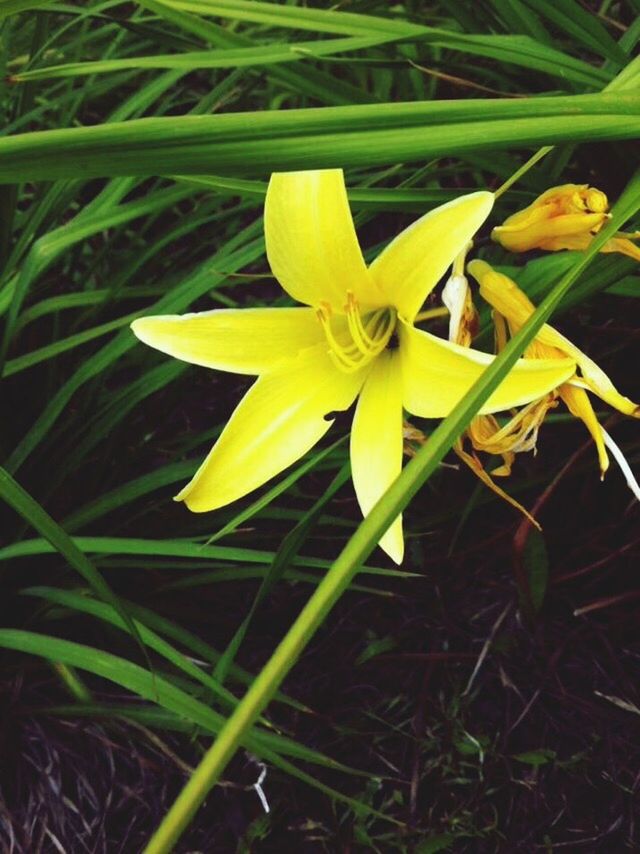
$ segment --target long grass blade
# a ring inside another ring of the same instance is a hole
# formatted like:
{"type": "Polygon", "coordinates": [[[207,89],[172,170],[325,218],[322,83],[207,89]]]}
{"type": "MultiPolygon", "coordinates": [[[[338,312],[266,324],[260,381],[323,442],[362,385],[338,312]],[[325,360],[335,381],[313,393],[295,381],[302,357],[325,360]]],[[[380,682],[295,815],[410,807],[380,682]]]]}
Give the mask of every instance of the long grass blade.
{"type": "Polygon", "coordinates": [[[239,174],[316,166],[372,166],[485,149],[495,150],[515,146],[636,138],[640,133],[640,94],[625,92],[510,100],[493,99],[405,103],[201,116],[151,118],[91,127],[36,132],[0,138],[0,183],[77,177],[79,161],[85,178],[123,175],[196,174],[204,172],[239,174]]]}

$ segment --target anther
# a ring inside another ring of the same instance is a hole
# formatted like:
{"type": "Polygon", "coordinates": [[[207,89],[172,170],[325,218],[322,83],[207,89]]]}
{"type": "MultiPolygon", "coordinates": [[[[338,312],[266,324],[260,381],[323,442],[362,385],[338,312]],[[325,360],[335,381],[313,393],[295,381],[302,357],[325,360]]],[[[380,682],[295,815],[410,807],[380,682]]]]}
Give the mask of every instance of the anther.
{"type": "Polygon", "coordinates": [[[323,328],[329,347],[329,356],[339,369],[348,373],[354,372],[367,364],[385,349],[395,328],[396,318],[395,310],[384,308],[371,312],[363,319],[354,292],[348,291],[344,308],[348,340],[344,345],[338,341],[333,330],[331,320],[332,311],[329,303],[321,303],[316,310],[316,314],[323,328]]]}

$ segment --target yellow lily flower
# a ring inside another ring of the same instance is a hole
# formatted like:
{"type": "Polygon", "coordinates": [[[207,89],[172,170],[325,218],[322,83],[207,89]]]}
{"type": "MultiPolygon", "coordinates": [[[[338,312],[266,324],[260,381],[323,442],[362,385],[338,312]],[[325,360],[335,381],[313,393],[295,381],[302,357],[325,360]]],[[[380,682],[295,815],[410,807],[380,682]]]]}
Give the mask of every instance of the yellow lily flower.
{"type": "MultiPolygon", "coordinates": [[[[492,239],[510,251],[521,252],[536,248],[550,251],[563,250],[585,250],[610,216],[607,196],[601,191],[587,185],[565,184],[548,190],[536,199],[531,205],[507,218],[501,226],[494,228],[491,235],[492,239]]],[[[623,254],[640,261],[640,250],[631,240],[640,238],[640,232],[628,235],[621,233],[607,241],[600,251],[605,253],[616,252],[623,254]]]]}
{"type": "MultiPolygon", "coordinates": [[[[350,449],[354,487],[365,516],[400,472],[403,446],[403,407],[415,415],[434,419],[446,416],[474,383],[494,357],[437,338],[413,325],[423,301],[489,214],[494,200],[490,192],[478,192],[463,196],[428,213],[396,237],[368,268],[364,261],[349,208],[342,169],[273,174],[269,183],[264,212],[267,255],[273,274],[287,293],[305,307],[222,309],[181,316],[146,317],[134,321],[131,328],[142,341],[170,355],[197,365],[259,377],[235,410],[223,432],[190,483],[175,497],[197,513],[225,506],[264,484],[307,452],[329,429],[337,411],[348,409],[359,395],[352,428],[350,449]]],[[[502,410],[540,397],[574,373],[574,361],[563,358],[536,362],[521,360],[483,406],[483,412],[502,410]]],[[[379,544],[399,564],[404,556],[401,517],[396,519],[379,544]]]]}
{"type": "MultiPolygon", "coordinates": [[[[619,393],[609,378],[596,363],[553,327],[545,323],[525,353],[525,358],[532,359],[558,358],[564,355],[574,360],[580,373],[576,373],[558,386],[550,397],[540,399],[536,410],[536,403],[531,404],[533,417],[530,427],[539,427],[553,401],[554,396],[559,396],[572,414],[583,421],[596,444],[602,478],[609,466],[607,447],[622,468],[628,483],[634,493],[640,500],[640,490],[619,448],[598,421],[586,391],[590,391],[624,414],[640,419],[640,407],[619,393]]],[[[494,308],[494,316],[499,330],[505,321],[512,336],[520,329],[536,309],[523,291],[508,277],[494,270],[485,261],[473,260],[468,266],[469,273],[479,282],[481,296],[494,308]]],[[[499,332],[500,337],[506,338],[506,332],[499,332]]]]}

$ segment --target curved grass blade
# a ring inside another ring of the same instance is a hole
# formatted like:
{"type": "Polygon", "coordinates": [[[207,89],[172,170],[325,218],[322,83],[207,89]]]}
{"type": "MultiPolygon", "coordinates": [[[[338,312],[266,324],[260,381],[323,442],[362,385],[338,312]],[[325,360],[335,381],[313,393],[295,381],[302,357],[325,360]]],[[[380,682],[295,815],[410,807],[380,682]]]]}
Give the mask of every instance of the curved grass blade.
{"type": "Polygon", "coordinates": [[[59,525],[55,522],[38,502],[2,468],[0,468],[0,498],[8,504],[31,526],[43,536],[51,551],[57,551],[87,582],[98,597],[112,606],[140,648],[148,662],[148,657],[144,644],[135,623],[120,601],[86,555],[59,525]]]}
{"type": "MultiPolygon", "coordinates": [[[[195,664],[152,630],[135,620],[135,624],[143,641],[147,647],[160,655],[193,680],[207,688],[227,709],[234,709],[238,702],[237,698],[216,679],[195,664]]],[[[41,598],[47,601],[100,619],[118,628],[126,630],[126,626],[118,613],[111,607],[82,594],[45,586],[29,587],[20,592],[24,595],[41,598]]]]}
{"type": "Polygon", "coordinates": [[[139,316],[141,312],[135,312],[64,338],[25,354],[6,361],[2,373],[2,377],[8,377],[18,373],[96,339],[100,337],[129,325],[131,321],[139,316]]]}
{"type": "MultiPolygon", "coordinates": [[[[94,234],[129,222],[143,216],[147,216],[166,207],[170,207],[185,199],[190,193],[171,188],[148,194],[145,198],[113,207],[105,205],[106,209],[93,214],[92,208],[101,202],[101,197],[97,198],[92,206],[87,206],[73,221],[50,232],[35,242],[21,267],[14,289],[3,336],[2,355],[6,354],[17,320],[22,303],[30,286],[65,250],[94,234]]],[[[119,191],[124,194],[129,187],[129,182],[117,182],[119,191]]]]}
{"type": "Polygon", "coordinates": [[[304,543],[310,528],[317,519],[326,505],[340,488],[350,477],[350,463],[344,463],[322,496],[314,504],[295,527],[285,536],[270,565],[255,596],[247,614],[241,623],[216,666],[214,676],[223,684],[226,680],[229,668],[235,659],[239,648],[259,607],[295,559],[300,546],[304,543]]]}
{"type": "MultiPolygon", "coordinates": [[[[430,207],[439,205],[457,198],[462,193],[473,192],[473,188],[436,188],[416,189],[399,186],[393,188],[379,187],[348,187],[348,194],[351,210],[356,211],[388,211],[417,212],[422,213],[430,207]]],[[[175,181],[187,183],[200,188],[213,190],[221,195],[228,195],[235,198],[239,197],[263,203],[267,190],[267,182],[263,181],[208,175],[193,175],[191,176],[171,176],[175,181]]],[[[523,207],[530,202],[530,194],[514,189],[509,195],[515,204],[520,199],[523,207]]]]}
{"type": "Polygon", "coordinates": [[[246,0],[157,0],[155,5],[205,15],[226,17],[234,20],[258,23],[297,30],[308,30],[353,36],[369,36],[377,33],[417,39],[434,47],[444,47],[474,55],[490,57],[504,64],[512,64],[535,69],[562,79],[599,87],[608,79],[606,74],[584,62],[526,36],[466,34],[412,23],[396,17],[380,17],[334,10],[284,5],[246,0]]]}
{"type": "Polygon", "coordinates": [[[562,30],[571,38],[596,54],[611,60],[619,66],[624,66],[628,60],[628,56],[609,34],[597,17],[572,0],[524,0],[527,4],[537,15],[548,20],[562,30]]]}
{"type": "MultiPolygon", "coordinates": [[[[159,675],[154,675],[128,660],[96,648],[46,635],[22,630],[0,629],[0,647],[38,656],[92,673],[131,691],[144,699],[151,701],[211,733],[217,733],[224,724],[224,717],[159,675]]],[[[285,737],[272,733],[261,731],[248,734],[245,745],[251,752],[291,775],[328,794],[331,798],[347,803],[357,812],[371,815],[398,824],[395,820],[321,783],[317,778],[293,765],[281,753],[305,760],[311,755],[321,766],[359,775],[358,771],[307,749],[285,737]]]]}
{"type": "MultiPolygon", "coordinates": [[[[343,80],[312,67],[306,67],[301,64],[295,67],[276,65],[265,66],[265,71],[268,77],[289,89],[307,97],[315,99],[324,104],[338,104],[367,103],[379,100],[374,94],[365,91],[343,80]]],[[[255,46],[252,39],[222,26],[205,20],[182,9],[154,0],[138,0],[139,5],[153,12],[185,32],[192,34],[205,43],[220,49],[225,49],[255,46]]]]}
{"type": "Polygon", "coordinates": [[[360,50],[396,41],[398,37],[390,36],[373,36],[309,41],[213,51],[196,51],[161,55],[128,57],[119,59],[69,63],[26,71],[12,75],[9,81],[15,84],[57,78],[71,78],[126,70],[167,69],[179,69],[187,73],[194,70],[206,69],[247,67],[300,61],[360,50]]]}
{"type": "MultiPolygon", "coordinates": [[[[155,611],[127,600],[127,606],[131,614],[138,619],[144,625],[154,630],[158,634],[169,638],[209,664],[214,665],[219,660],[221,653],[203,640],[183,627],[172,622],[155,611]]],[[[237,664],[233,664],[230,670],[230,674],[237,683],[247,686],[251,684],[255,676],[237,664]]],[[[306,714],[311,714],[312,710],[308,706],[279,691],[273,697],[280,702],[306,714]]]]}
{"type": "Polygon", "coordinates": [[[289,474],[244,510],[237,514],[219,530],[206,540],[206,545],[212,544],[227,535],[234,532],[237,528],[269,504],[277,497],[288,489],[309,471],[313,469],[346,442],[347,437],[343,436],[331,445],[314,455],[297,467],[289,474]]]}
{"type": "Polygon", "coordinates": [[[100,495],[99,497],[76,510],[64,520],[65,529],[70,532],[80,529],[111,512],[161,488],[192,477],[197,467],[197,461],[183,461],[163,466],[100,495]]]}
{"type": "MultiPolygon", "coordinates": [[[[134,538],[102,537],[74,537],[68,539],[78,551],[96,554],[123,555],[143,555],[153,557],[170,557],[189,558],[197,560],[214,560],[252,564],[270,565],[274,557],[274,552],[262,550],[225,546],[207,545],[184,540],[158,540],[134,538]]],[[[53,553],[58,550],[48,539],[38,539],[25,540],[0,548],[0,561],[20,557],[53,553]]],[[[293,565],[307,568],[326,569],[332,565],[329,561],[315,557],[297,556],[293,561],[293,565]]],[[[374,567],[362,567],[362,571],[385,574],[384,570],[374,567]]]]}
{"type": "MultiPolygon", "coordinates": [[[[225,279],[225,275],[215,272],[221,268],[228,272],[233,272],[261,257],[264,251],[263,238],[257,236],[261,229],[261,221],[253,223],[237,236],[237,240],[218,252],[197,271],[151,306],[149,313],[164,313],[179,312],[225,279]]],[[[42,413],[9,457],[6,466],[13,471],[21,465],[44,438],[77,390],[88,381],[103,372],[136,345],[136,338],[127,330],[117,334],[115,338],[84,362],[50,400],[42,413]]]]}

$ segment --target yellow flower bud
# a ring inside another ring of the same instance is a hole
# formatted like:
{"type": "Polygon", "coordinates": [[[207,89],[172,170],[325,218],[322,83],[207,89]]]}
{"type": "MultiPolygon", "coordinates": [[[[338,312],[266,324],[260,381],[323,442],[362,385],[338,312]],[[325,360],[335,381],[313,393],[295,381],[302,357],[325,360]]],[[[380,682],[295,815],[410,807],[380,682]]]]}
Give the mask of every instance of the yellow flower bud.
{"type": "MultiPolygon", "coordinates": [[[[586,185],[567,184],[548,189],[526,208],[512,215],[500,226],[493,229],[491,238],[510,251],[521,252],[537,248],[548,251],[567,250],[585,250],[610,216],[607,196],[601,191],[586,185]]],[[[620,253],[640,261],[640,249],[632,241],[640,238],[640,233],[627,234],[619,233],[604,244],[600,251],[604,253],[620,253]]]]}

